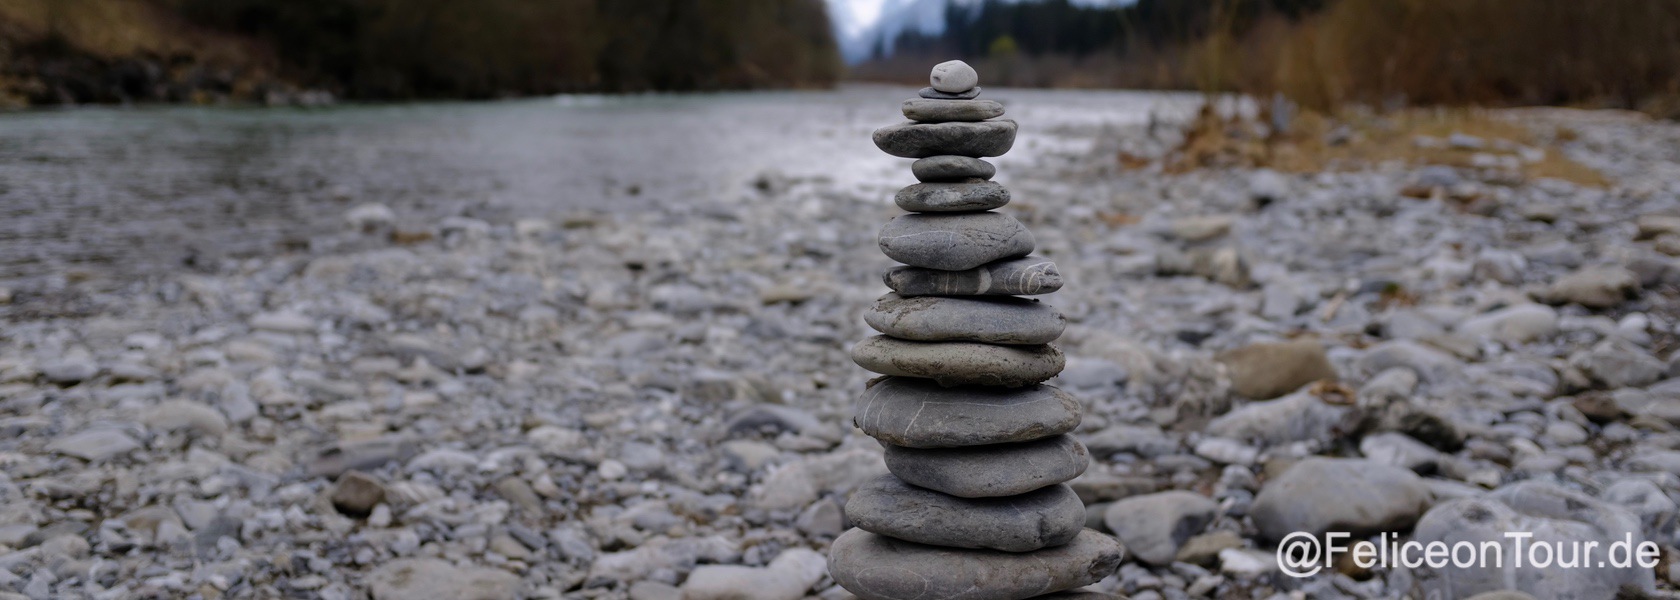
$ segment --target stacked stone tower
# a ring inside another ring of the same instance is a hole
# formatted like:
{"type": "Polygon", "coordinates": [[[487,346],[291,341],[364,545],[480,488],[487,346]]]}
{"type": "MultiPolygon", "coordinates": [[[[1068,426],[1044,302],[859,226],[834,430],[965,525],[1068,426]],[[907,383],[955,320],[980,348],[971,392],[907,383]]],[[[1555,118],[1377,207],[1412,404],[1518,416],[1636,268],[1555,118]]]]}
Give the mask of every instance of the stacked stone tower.
{"type": "Polygon", "coordinates": [[[934,67],[930,86],[902,105],[909,122],[879,129],[872,135],[877,147],[894,156],[917,159],[911,170],[920,182],[896,193],[896,205],[909,212],[890,220],[880,232],[879,246],[887,256],[906,265],[889,270],[883,278],[892,292],[880,298],[864,317],[881,334],[855,344],[852,355],[858,365],[886,376],[871,383],[858,402],[854,423],[884,445],[888,474],[853,491],[844,511],[857,527],[834,540],[829,565],[831,576],[841,587],[866,600],[1019,600],[1093,584],[1117,569],[1123,550],[1112,538],[1084,528],[1085,508],[1066,482],[1083,473],[1090,461],[1085,447],[1068,434],[1081,422],[1081,403],[1063,391],[1040,383],[1060,373],[1065,357],[1051,344],[1066,326],[1061,313],[1027,296],[1055,292],[1063,284],[1053,262],[1029,256],[1036,246],[1033,235],[1015,218],[995,211],[1010,202],[1010,191],[991,180],[996,168],[980,158],[1000,156],[1012,147],[1017,127],[996,101],[978,100],[977,73],[966,63],[951,61],[934,67]]]}

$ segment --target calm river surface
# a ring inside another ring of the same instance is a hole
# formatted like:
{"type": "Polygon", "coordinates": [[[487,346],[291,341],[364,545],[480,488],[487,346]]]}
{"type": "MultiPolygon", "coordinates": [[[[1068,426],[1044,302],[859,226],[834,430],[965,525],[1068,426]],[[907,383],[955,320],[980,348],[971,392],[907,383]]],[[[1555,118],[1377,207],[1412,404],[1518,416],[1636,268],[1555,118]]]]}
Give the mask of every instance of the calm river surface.
{"type": "MultiPolygon", "coordinates": [[[[765,173],[828,178],[839,193],[888,193],[908,180],[907,161],[881,154],[868,139],[872,129],[901,120],[897,106],[913,89],[876,86],[847,86],[834,91],[632,96],[573,96],[498,102],[344,106],[322,109],[202,108],[186,107],[92,108],[0,114],[0,287],[62,286],[67,276],[112,283],[226,260],[304,250],[314,236],[341,226],[343,212],[362,203],[381,203],[395,210],[401,222],[420,224],[453,215],[491,221],[593,210],[680,210],[734,199],[765,173]]],[[[1104,125],[1128,125],[1188,111],[1195,98],[1181,94],[998,89],[983,95],[1006,103],[1008,116],[1024,123],[1014,151],[998,161],[1001,180],[1045,150],[1088,148],[1104,125]]]]}

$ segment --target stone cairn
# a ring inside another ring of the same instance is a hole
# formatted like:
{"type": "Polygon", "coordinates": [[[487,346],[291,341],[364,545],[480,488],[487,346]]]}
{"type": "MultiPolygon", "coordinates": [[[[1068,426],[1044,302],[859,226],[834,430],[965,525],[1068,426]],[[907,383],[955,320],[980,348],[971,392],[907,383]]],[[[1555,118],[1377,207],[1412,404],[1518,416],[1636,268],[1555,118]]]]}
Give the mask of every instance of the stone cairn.
{"type": "Polygon", "coordinates": [[[1052,293],[1063,284],[1052,262],[1028,255],[1036,248],[1033,235],[1015,218],[995,211],[1010,202],[1010,191],[991,180],[996,167],[980,158],[1000,156],[1011,148],[1018,127],[995,101],[979,100],[978,74],[961,60],[936,65],[929,86],[901,106],[909,122],[877,129],[872,136],[878,148],[895,156],[916,159],[911,170],[920,183],[899,190],[894,201],[909,213],[890,220],[880,232],[879,246],[888,257],[905,264],[885,272],[884,281],[891,290],[865,313],[866,323],[883,334],[857,343],[851,354],[857,365],[887,376],[873,381],[858,401],[854,424],[883,444],[889,473],[854,490],[844,510],[855,527],[832,542],[829,572],[838,585],[866,600],[1014,600],[1044,596],[1094,583],[1117,570],[1123,550],[1113,538],[1085,528],[1086,510],[1067,482],[1081,474],[1090,463],[1086,448],[1069,434],[1082,420],[1081,402],[1059,389],[1041,384],[1061,372],[1066,359],[1051,343],[1061,335],[1066,321],[1058,311],[1025,296],[1052,293]]]}

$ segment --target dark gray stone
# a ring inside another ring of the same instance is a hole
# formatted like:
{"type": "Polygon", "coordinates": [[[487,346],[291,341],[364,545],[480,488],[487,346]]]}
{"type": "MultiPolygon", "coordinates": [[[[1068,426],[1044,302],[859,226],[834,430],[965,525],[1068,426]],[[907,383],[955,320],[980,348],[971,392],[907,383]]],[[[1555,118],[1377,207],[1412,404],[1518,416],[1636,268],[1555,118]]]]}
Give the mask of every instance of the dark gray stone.
{"type": "Polygon", "coordinates": [[[949,271],[911,267],[896,267],[885,272],[882,278],[885,284],[899,294],[906,297],[929,295],[955,296],[972,295],[1037,295],[1055,292],[1063,286],[1063,280],[1054,262],[1042,258],[1029,256],[998,261],[965,271],[949,271]]]}
{"type": "Polygon", "coordinates": [[[912,212],[972,212],[996,209],[1008,204],[1011,198],[1009,190],[999,183],[977,179],[971,179],[963,182],[929,183],[919,183],[901,189],[895,196],[895,202],[901,209],[912,212]]]}
{"type": "Polygon", "coordinates": [[[1071,395],[1053,386],[1037,385],[1015,388],[1003,388],[974,386],[945,387],[925,378],[889,377],[874,383],[859,397],[854,423],[866,434],[889,444],[915,448],[959,447],[1030,441],[1067,433],[1079,425],[1083,406],[1071,395]]]}
{"type": "Polygon", "coordinates": [[[879,248],[890,258],[910,266],[952,271],[968,270],[1000,259],[1024,256],[1032,252],[1036,239],[1020,222],[1010,216],[994,212],[955,214],[908,214],[895,217],[882,228],[879,235],[879,248]]]}
{"type": "Polygon", "coordinates": [[[922,123],[961,122],[975,122],[998,117],[1004,115],[1004,108],[999,102],[988,100],[957,100],[916,98],[904,101],[901,110],[906,118],[922,123]]]}
{"type": "Polygon", "coordinates": [[[989,180],[996,174],[996,167],[990,163],[977,158],[962,156],[942,155],[919,159],[912,163],[911,168],[913,175],[921,182],[957,182],[973,179],[989,180]]]}
{"type": "Polygon", "coordinates": [[[1023,553],[941,547],[902,541],[856,529],[837,537],[830,548],[829,573],[838,585],[864,600],[1020,600],[1089,585],[1115,573],[1124,555],[1123,547],[1112,538],[1092,530],[1082,530],[1070,544],[1023,553]]]}
{"type": "Polygon", "coordinates": [[[925,296],[906,298],[890,292],[876,301],[864,314],[864,321],[879,332],[901,339],[919,341],[964,341],[1018,345],[1033,345],[1049,343],[1057,339],[1065,328],[1066,320],[1058,311],[1044,303],[1029,299],[1010,297],[955,297],[925,296]]]}
{"type": "Polygon", "coordinates": [[[918,90],[918,96],[922,98],[933,99],[966,100],[973,99],[979,96],[982,89],[979,85],[965,92],[955,93],[949,93],[941,92],[931,87],[925,87],[918,90]]]}
{"type": "Polygon", "coordinates": [[[1084,528],[1085,510],[1077,495],[1067,485],[1055,485],[1022,495],[999,498],[961,498],[909,485],[889,474],[867,483],[852,493],[846,503],[845,514],[858,528],[902,540],[947,547],[992,549],[1013,552],[1024,552],[1068,543],[1084,528]]]}
{"type": "Polygon", "coordinates": [[[942,155],[954,155],[974,157],[996,157],[1008,152],[1012,146],[1017,130],[1016,122],[1007,118],[976,122],[924,123],[906,122],[877,129],[872,136],[878,148],[891,155],[906,158],[923,158],[942,155]]]}
{"type": "Polygon", "coordinates": [[[851,355],[854,362],[865,369],[886,375],[928,378],[947,386],[974,385],[1013,387],[1039,383],[1055,376],[1065,365],[1065,356],[1053,346],[1007,346],[967,342],[950,342],[940,343],[899,340],[886,336],[873,336],[854,345],[851,355]]]}
{"type": "Polygon", "coordinates": [[[1072,436],[1063,435],[1029,442],[955,448],[919,449],[887,445],[883,456],[890,472],[906,483],[965,498],[979,498],[1017,495],[1067,481],[1079,476],[1089,465],[1089,456],[1085,447],[1072,436]]]}

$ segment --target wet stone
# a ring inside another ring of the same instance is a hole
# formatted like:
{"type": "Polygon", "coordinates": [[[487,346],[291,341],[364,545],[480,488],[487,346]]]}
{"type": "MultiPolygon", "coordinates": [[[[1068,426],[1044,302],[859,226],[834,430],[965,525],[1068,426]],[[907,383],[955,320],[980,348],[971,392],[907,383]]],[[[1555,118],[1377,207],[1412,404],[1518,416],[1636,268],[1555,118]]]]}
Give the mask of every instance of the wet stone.
{"type": "Polygon", "coordinates": [[[969,100],[979,96],[982,89],[979,85],[965,92],[955,93],[949,93],[941,92],[932,87],[925,87],[917,91],[920,98],[930,99],[969,100]]]}
{"type": "Polygon", "coordinates": [[[1017,345],[1033,345],[1049,343],[1057,339],[1065,328],[1066,320],[1058,311],[1046,304],[1034,300],[1010,297],[985,297],[963,298],[928,296],[905,298],[890,292],[876,301],[864,314],[865,321],[875,330],[899,339],[919,341],[962,341],[1017,345]]]}
{"type": "Polygon", "coordinates": [[[1036,243],[1035,238],[1019,221],[1010,216],[994,212],[957,214],[907,214],[893,218],[880,230],[879,247],[888,257],[910,266],[952,271],[968,270],[1001,259],[1024,256],[1032,252],[1036,243]]]}
{"type": "Polygon", "coordinates": [[[970,179],[990,180],[995,174],[997,169],[990,163],[981,159],[965,156],[941,155],[918,159],[911,164],[912,174],[921,182],[958,182],[970,179]]]}
{"type": "Polygon", "coordinates": [[[1054,262],[1042,258],[1029,256],[993,262],[973,269],[958,271],[949,271],[911,267],[896,267],[885,272],[883,276],[884,283],[900,295],[906,297],[930,295],[954,296],[973,295],[1037,295],[1055,292],[1062,287],[1063,280],[1054,262]]]}
{"type": "Polygon", "coordinates": [[[909,485],[889,474],[865,484],[853,492],[844,508],[848,519],[861,529],[902,540],[947,547],[995,549],[1011,552],[1023,552],[1069,543],[1084,528],[1085,506],[1067,485],[1055,485],[1021,495],[999,498],[961,498],[909,485]]]}
{"type": "Polygon", "coordinates": [[[878,148],[891,155],[906,158],[922,158],[944,155],[955,155],[973,157],[996,157],[1008,152],[1013,144],[1017,129],[1015,121],[1006,119],[976,122],[922,123],[907,122],[880,128],[873,133],[873,139],[878,148]]]}
{"type": "Polygon", "coordinates": [[[927,378],[948,386],[973,384],[991,386],[1016,387],[1042,382],[1058,374],[1065,365],[1065,356],[1053,346],[1007,346],[968,342],[931,343],[900,340],[885,336],[873,336],[854,345],[851,353],[854,362],[865,369],[886,375],[927,378]]]}
{"type": "Polygon", "coordinates": [[[1084,472],[1089,463],[1089,455],[1083,444],[1067,434],[1030,442],[954,448],[922,449],[887,446],[884,456],[889,472],[910,484],[965,498],[999,497],[1021,494],[1071,480],[1084,472]]]}
{"type": "Polygon", "coordinates": [[[889,444],[914,448],[941,448],[1031,441],[1066,433],[1078,426],[1082,415],[1082,405],[1075,397],[1053,386],[1035,385],[1012,389],[974,386],[944,387],[930,380],[904,377],[889,377],[872,384],[859,399],[854,422],[864,433],[889,444]]]}
{"type": "Polygon", "coordinates": [[[1092,584],[1115,572],[1125,552],[1118,541],[1092,530],[1082,530],[1072,543],[1025,553],[939,547],[903,541],[855,529],[839,537],[830,548],[829,571],[835,582],[864,600],[1020,600],[1092,584]]]}
{"type": "Polygon", "coordinates": [[[904,101],[901,109],[904,116],[913,121],[924,123],[959,122],[975,122],[1002,116],[1005,111],[1000,103],[990,100],[960,100],[917,98],[904,101]]]}
{"type": "Polygon", "coordinates": [[[895,202],[901,209],[912,212],[971,212],[997,209],[1009,203],[1011,195],[1007,188],[998,183],[976,178],[960,182],[932,183],[919,183],[901,189],[895,196],[895,202]]]}

